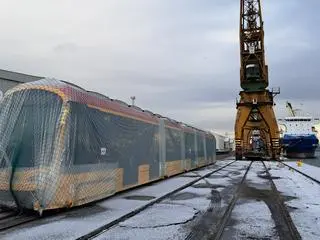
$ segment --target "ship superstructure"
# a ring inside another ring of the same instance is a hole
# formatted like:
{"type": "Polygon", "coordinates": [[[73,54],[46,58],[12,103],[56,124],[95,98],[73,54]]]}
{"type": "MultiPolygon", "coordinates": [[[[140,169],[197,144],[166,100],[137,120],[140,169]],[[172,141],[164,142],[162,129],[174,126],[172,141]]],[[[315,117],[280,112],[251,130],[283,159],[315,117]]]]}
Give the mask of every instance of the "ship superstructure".
{"type": "Polygon", "coordinates": [[[282,125],[284,126],[284,130],[282,134],[281,141],[281,145],[285,156],[291,158],[313,158],[315,154],[315,151],[319,144],[319,141],[316,134],[314,130],[314,118],[311,116],[306,116],[298,115],[296,110],[294,110],[288,101],[286,105],[289,110],[290,116],[286,117],[283,121],[282,125]]]}

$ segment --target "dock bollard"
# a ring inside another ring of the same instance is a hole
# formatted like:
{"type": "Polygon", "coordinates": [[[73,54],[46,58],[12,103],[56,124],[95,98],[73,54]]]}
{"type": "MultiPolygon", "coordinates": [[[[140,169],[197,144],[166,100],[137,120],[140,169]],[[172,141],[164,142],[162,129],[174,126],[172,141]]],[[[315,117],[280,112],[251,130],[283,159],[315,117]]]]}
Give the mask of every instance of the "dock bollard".
{"type": "Polygon", "coordinates": [[[302,167],[303,163],[302,160],[298,160],[297,162],[297,166],[300,167],[302,167]]]}

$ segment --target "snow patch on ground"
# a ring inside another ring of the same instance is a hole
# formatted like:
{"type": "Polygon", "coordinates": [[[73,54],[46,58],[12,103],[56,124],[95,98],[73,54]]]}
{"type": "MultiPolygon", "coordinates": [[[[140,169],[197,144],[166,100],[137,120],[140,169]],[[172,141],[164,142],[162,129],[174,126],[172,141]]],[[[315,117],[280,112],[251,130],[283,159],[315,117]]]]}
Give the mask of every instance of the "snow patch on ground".
{"type": "MultiPolygon", "coordinates": [[[[100,240],[105,239],[107,240],[112,239],[185,239],[192,229],[189,227],[194,222],[187,224],[189,220],[194,220],[194,216],[201,216],[210,208],[215,207],[220,208],[226,204],[221,198],[218,190],[212,188],[212,184],[228,186],[232,184],[232,180],[238,179],[242,177],[249,162],[237,162],[232,165],[223,173],[215,173],[215,178],[206,178],[187,188],[166,199],[159,204],[157,204],[148,209],[148,211],[144,211],[132,218],[116,226],[96,238],[100,240]],[[173,226],[163,226],[167,224],[171,223],[178,223],[173,226]],[[163,211],[163,206],[170,207],[163,211]],[[240,174],[231,174],[235,171],[240,174]],[[186,209],[191,209],[191,212],[186,211],[186,209]],[[168,214],[167,210],[171,211],[168,214]],[[225,177],[226,175],[230,177],[225,177]]],[[[220,189],[223,190],[222,186],[220,189]]]]}
{"type": "Polygon", "coordinates": [[[320,181],[320,168],[318,167],[313,166],[308,164],[302,163],[302,166],[298,166],[297,162],[292,162],[293,161],[289,162],[284,162],[288,165],[310,176],[314,178],[315,179],[320,181]]]}
{"type": "Polygon", "coordinates": [[[248,239],[249,236],[251,240],[252,239],[279,239],[275,230],[274,229],[275,225],[272,219],[270,211],[266,204],[262,201],[258,202],[254,200],[246,200],[246,202],[241,204],[237,204],[234,209],[232,213],[232,218],[235,223],[233,227],[233,231],[232,237],[228,235],[228,231],[230,227],[226,228],[222,239],[230,240],[233,239],[237,240],[240,239],[248,239]]]}
{"type": "MultiPolygon", "coordinates": [[[[239,199],[236,203],[235,207],[232,212],[227,226],[224,231],[222,239],[227,239],[225,240],[234,239],[279,239],[279,238],[275,229],[275,224],[270,211],[268,207],[264,201],[258,201],[254,199],[251,199],[247,196],[239,199]]],[[[270,190],[270,185],[269,180],[262,178],[266,175],[264,165],[260,162],[254,162],[251,166],[250,170],[247,174],[244,186],[254,189],[258,190],[270,190]]]]}
{"type": "Polygon", "coordinates": [[[158,228],[152,229],[154,228],[140,229],[137,228],[135,229],[124,228],[120,230],[122,231],[111,231],[110,234],[106,235],[101,235],[94,239],[101,240],[161,240],[165,239],[172,240],[184,240],[186,234],[183,229],[180,229],[180,231],[177,231],[177,226],[170,226],[168,227],[158,228]]]}
{"type": "Polygon", "coordinates": [[[161,203],[156,205],[155,206],[144,211],[144,214],[139,214],[132,217],[122,223],[119,224],[120,227],[135,228],[154,228],[172,225],[176,225],[185,223],[188,221],[192,220],[195,215],[198,211],[192,207],[181,205],[177,205],[165,204],[161,203]]]}
{"type": "MultiPolygon", "coordinates": [[[[282,177],[279,179],[273,179],[277,187],[278,191],[282,192],[282,195],[289,196],[286,202],[286,204],[290,210],[290,214],[299,232],[303,239],[312,240],[320,239],[320,205],[319,201],[320,197],[320,185],[308,179],[297,172],[293,172],[286,167],[279,167],[275,163],[270,171],[273,175],[282,177]]],[[[318,172],[319,176],[320,168],[308,165],[309,166],[303,165],[305,167],[299,168],[302,172],[309,174],[318,172]]]]}

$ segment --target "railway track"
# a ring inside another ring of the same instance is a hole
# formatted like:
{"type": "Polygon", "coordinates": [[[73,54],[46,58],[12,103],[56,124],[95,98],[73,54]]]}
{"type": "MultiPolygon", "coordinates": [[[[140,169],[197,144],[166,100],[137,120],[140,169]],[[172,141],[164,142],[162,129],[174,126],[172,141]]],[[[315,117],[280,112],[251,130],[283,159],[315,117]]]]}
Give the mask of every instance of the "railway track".
{"type": "MultiPolygon", "coordinates": [[[[291,218],[287,208],[280,194],[277,189],[275,184],[272,179],[272,177],[268,169],[263,161],[261,161],[265,170],[259,173],[261,174],[264,173],[265,177],[264,178],[269,180],[271,188],[270,192],[269,201],[273,205],[271,208],[269,205],[269,209],[273,209],[271,212],[273,218],[276,226],[279,239],[284,240],[298,240],[302,239],[298,231],[291,218]]],[[[230,221],[231,214],[233,210],[236,205],[245,182],[248,173],[253,162],[251,162],[242,178],[242,179],[232,199],[229,203],[223,215],[217,223],[216,223],[211,235],[208,239],[217,240],[222,238],[224,231],[227,226],[229,219],[230,221]]],[[[186,238],[189,239],[194,239],[192,238],[186,238]]]]}
{"type": "Polygon", "coordinates": [[[168,193],[156,199],[129,213],[124,215],[117,219],[94,230],[76,239],[78,240],[91,239],[92,239],[102,234],[107,231],[111,228],[120,223],[140,213],[150,207],[177,193],[189,187],[202,180],[203,179],[207,178],[213,174],[218,172],[227,167],[233,164],[238,161],[235,160],[227,164],[204,175],[199,177],[192,181],[168,193]]]}
{"type": "Polygon", "coordinates": [[[227,223],[230,217],[236,203],[239,197],[243,184],[250,169],[253,163],[253,161],[251,161],[249,165],[246,170],[246,171],[241,180],[235,193],[226,210],[224,214],[217,225],[217,227],[214,232],[213,236],[209,238],[212,239],[216,240],[220,239],[223,233],[227,223]]]}
{"type": "Polygon", "coordinates": [[[275,201],[276,208],[278,209],[280,213],[280,217],[283,217],[282,221],[287,225],[283,227],[286,227],[287,229],[281,233],[279,233],[280,237],[280,239],[287,239],[298,240],[302,239],[295,225],[292,220],[288,210],[281,195],[277,189],[275,184],[269,171],[264,162],[262,160],[262,162],[271,185],[272,190],[275,201]],[[286,233],[291,234],[286,236],[285,235],[286,233]]]}
{"type": "Polygon", "coordinates": [[[11,228],[19,226],[19,225],[33,221],[40,218],[39,217],[39,216],[35,214],[22,214],[17,211],[11,209],[1,208],[0,206],[0,232],[11,228]]]}
{"type": "Polygon", "coordinates": [[[293,170],[304,176],[320,185],[320,181],[310,176],[295,168],[283,162],[280,162],[280,164],[282,164],[288,167],[288,168],[293,170]]]}

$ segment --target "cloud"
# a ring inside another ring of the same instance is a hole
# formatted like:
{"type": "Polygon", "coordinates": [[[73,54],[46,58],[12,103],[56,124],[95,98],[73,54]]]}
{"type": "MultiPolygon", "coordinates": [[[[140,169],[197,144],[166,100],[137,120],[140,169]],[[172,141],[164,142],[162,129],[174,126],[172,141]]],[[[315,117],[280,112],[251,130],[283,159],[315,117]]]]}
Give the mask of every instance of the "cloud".
{"type": "Polygon", "coordinates": [[[56,45],[53,49],[54,52],[59,53],[68,53],[73,54],[77,51],[78,47],[77,45],[73,43],[67,43],[69,42],[65,43],[64,43],[56,45]]]}
{"type": "MultiPolygon", "coordinates": [[[[0,40],[1,68],[39,75],[54,77],[72,82],[83,87],[129,102],[132,95],[137,97],[137,104],[158,113],[208,129],[214,129],[221,132],[233,130],[236,111],[235,100],[240,89],[239,78],[239,68],[240,64],[238,36],[239,18],[239,1],[187,0],[126,0],[64,1],[60,0],[52,1],[32,0],[28,1],[8,0],[3,2],[0,12],[0,21],[4,23],[2,27],[2,36],[0,40]]],[[[263,3],[263,17],[265,22],[266,54],[270,72],[270,86],[280,86],[283,92],[275,99],[281,107],[287,99],[305,99],[315,110],[319,100],[317,90],[320,86],[316,78],[320,73],[317,65],[320,54],[318,39],[320,30],[313,25],[320,20],[316,10],[320,5],[318,1],[312,0],[306,5],[298,0],[286,1],[271,0],[263,3]]],[[[278,115],[286,111],[276,109],[278,115]]]]}

